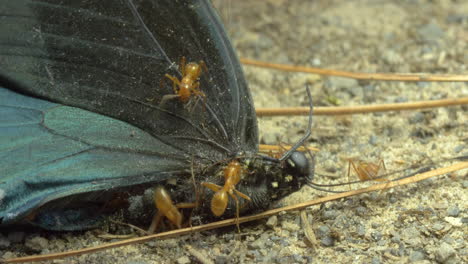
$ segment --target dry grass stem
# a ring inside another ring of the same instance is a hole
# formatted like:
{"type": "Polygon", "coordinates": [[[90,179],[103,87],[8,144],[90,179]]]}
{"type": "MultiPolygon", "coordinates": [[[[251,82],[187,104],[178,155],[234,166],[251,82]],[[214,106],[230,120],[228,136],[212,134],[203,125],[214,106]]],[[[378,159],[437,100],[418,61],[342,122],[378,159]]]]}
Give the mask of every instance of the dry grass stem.
{"type": "MultiPolygon", "coordinates": [[[[468,97],[462,97],[462,98],[434,100],[402,103],[382,104],[358,106],[332,107],[314,107],[313,112],[314,115],[343,115],[358,114],[376,112],[396,111],[443,107],[468,104],[468,97]]],[[[257,116],[280,116],[303,115],[309,115],[309,107],[289,107],[287,108],[260,108],[256,109],[257,116]]]]}
{"type": "Polygon", "coordinates": [[[278,64],[254,60],[245,58],[241,58],[240,60],[243,64],[253,66],[278,70],[284,71],[309,73],[323,75],[344,77],[361,80],[397,81],[416,82],[468,82],[468,74],[464,75],[445,74],[443,75],[428,74],[392,73],[371,73],[351,72],[309,67],[282,64],[278,64]]]}

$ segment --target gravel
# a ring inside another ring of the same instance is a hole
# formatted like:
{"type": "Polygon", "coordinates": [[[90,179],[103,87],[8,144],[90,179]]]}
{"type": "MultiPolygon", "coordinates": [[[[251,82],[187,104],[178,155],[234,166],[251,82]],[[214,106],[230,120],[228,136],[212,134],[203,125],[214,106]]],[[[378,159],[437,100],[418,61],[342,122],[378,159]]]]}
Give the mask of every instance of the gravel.
{"type": "Polygon", "coordinates": [[[436,253],[436,258],[438,262],[444,263],[448,262],[451,258],[455,257],[456,253],[456,252],[452,246],[444,242],[438,248],[435,253],[436,253]]]}
{"type": "Polygon", "coordinates": [[[46,238],[38,236],[36,236],[26,239],[25,243],[25,247],[29,249],[30,250],[37,252],[41,252],[42,250],[47,249],[49,245],[49,241],[46,238]]]}

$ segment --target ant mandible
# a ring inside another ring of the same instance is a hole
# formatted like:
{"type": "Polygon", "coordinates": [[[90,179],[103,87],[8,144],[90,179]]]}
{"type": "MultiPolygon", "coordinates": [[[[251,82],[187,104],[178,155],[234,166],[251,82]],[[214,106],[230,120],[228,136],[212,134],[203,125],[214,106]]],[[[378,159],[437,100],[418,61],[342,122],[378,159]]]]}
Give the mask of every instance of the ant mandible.
{"type": "MultiPolygon", "coordinates": [[[[204,182],[201,184],[205,187],[210,189],[215,192],[211,201],[211,209],[212,213],[216,216],[221,216],[225,211],[227,207],[228,201],[228,195],[232,197],[236,203],[236,216],[238,221],[239,215],[239,200],[237,196],[241,197],[247,201],[251,201],[251,198],[235,189],[235,186],[240,182],[242,170],[241,165],[238,161],[231,161],[224,170],[225,183],[223,187],[212,183],[204,182]]],[[[239,229],[239,222],[236,223],[239,229]]]]}
{"type": "Polygon", "coordinates": [[[178,78],[168,74],[165,74],[165,77],[171,80],[173,84],[174,95],[167,95],[163,97],[161,104],[166,100],[174,97],[178,97],[181,102],[184,103],[188,102],[192,95],[202,96],[205,100],[206,96],[200,89],[200,84],[199,79],[203,71],[208,72],[208,70],[204,61],[186,63],[186,58],[182,57],[180,61],[179,68],[183,77],[180,81],[178,78]]]}

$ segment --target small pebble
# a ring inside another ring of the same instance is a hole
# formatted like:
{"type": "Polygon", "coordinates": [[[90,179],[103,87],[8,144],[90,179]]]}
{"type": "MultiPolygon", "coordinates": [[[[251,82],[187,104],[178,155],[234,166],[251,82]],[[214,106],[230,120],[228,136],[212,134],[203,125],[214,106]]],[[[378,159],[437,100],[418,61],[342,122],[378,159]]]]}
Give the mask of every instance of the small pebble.
{"type": "Polygon", "coordinates": [[[468,180],[464,180],[466,181],[463,181],[463,188],[468,188],[468,180]]]}
{"type": "Polygon", "coordinates": [[[453,226],[460,227],[463,225],[462,220],[461,218],[451,217],[445,217],[444,220],[453,226]]]}
{"type": "Polygon", "coordinates": [[[366,232],[365,226],[359,224],[356,229],[357,232],[359,236],[363,236],[367,233],[366,232]]]}
{"type": "Polygon", "coordinates": [[[338,77],[330,77],[327,82],[327,86],[333,89],[348,89],[359,86],[357,80],[348,78],[338,77]]]}
{"type": "Polygon", "coordinates": [[[332,209],[333,210],[327,210],[322,213],[322,215],[323,219],[327,220],[331,220],[336,218],[338,214],[338,212],[337,211],[332,209]]]}
{"type": "Polygon", "coordinates": [[[375,135],[371,135],[369,138],[368,143],[372,145],[376,145],[378,141],[378,137],[375,135]]]}
{"type": "Polygon", "coordinates": [[[382,237],[382,233],[378,231],[373,232],[371,233],[371,237],[376,241],[382,240],[381,239],[382,237]]]}
{"type": "Polygon", "coordinates": [[[407,102],[410,100],[406,97],[402,96],[399,96],[395,98],[394,101],[396,103],[402,103],[407,102]]]}
{"type": "Polygon", "coordinates": [[[400,251],[398,249],[394,248],[392,248],[391,250],[390,248],[390,253],[395,256],[399,257],[400,255],[400,251]]]}
{"type": "Polygon", "coordinates": [[[215,257],[215,263],[220,264],[225,264],[230,263],[229,259],[225,256],[219,256],[219,255],[215,257]]]}
{"type": "Polygon", "coordinates": [[[454,206],[450,206],[447,210],[447,214],[448,216],[457,217],[459,215],[460,211],[460,210],[457,205],[452,205],[454,206]]]}
{"type": "Polygon", "coordinates": [[[49,243],[47,239],[39,236],[35,236],[25,241],[25,246],[29,249],[36,252],[40,252],[48,247],[49,243]]]}
{"type": "Polygon", "coordinates": [[[462,14],[451,14],[446,17],[446,22],[449,23],[463,23],[463,21],[468,21],[468,15],[462,14]]]}
{"type": "Polygon", "coordinates": [[[17,256],[16,254],[10,251],[8,251],[4,253],[2,257],[4,259],[16,258],[17,256]]]}
{"type": "Polygon", "coordinates": [[[300,228],[300,226],[294,223],[290,222],[283,222],[282,224],[282,228],[285,230],[287,230],[291,232],[295,232],[299,230],[300,228]]]}
{"type": "Polygon", "coordinates": [[[422,112],[418,112],[414,114],[408,119],[408,120],[410,124],[413,124],[423,122],[425,118],[425,116],[422,112]]]}
{"type": "Polygon", "coordinates": [[[275,242],[280,241],[282,238],[278,236],[273,236],[269,238],[271,239],[271,240],[275,242]]]}
{"type": "Polygon", "coordinates": [[[320,66],[321,64],[321,60],[318,58],[314,58],[312,61],[312,65],[316,66],[320,66]]]}
{"type": "Polygon", "coordinates": [[[372,258],[371,264],[380,264],[381,262],[379,257],[375,256],[372,258]]]}
{"type": "Polygon", "coordinates": [[[148,241],[150,242],[146,242],[145,245],[151,248],[157,247],[156,246],[156,242],[152,241],[148,241]]]}
{"type": "Polygon", "coordinates": [[[281,240],[280,239],[280,244],[282,247],[286,247],[290,245],[289,241],[285,239],[281,240]]]}
{"type": "Polygon", "coordinates": [[[299,263],[301,263],[303,260],[303,256],[302,256],[298,254],[293,254],[292,256],[294,260],[294,262],[299,263]]]}
{"type": "Polygon", "coordinates": [[[378,240],[377,245],[380,247],[382,247],[387,245],[388,244],[388,240],[383,239],[379,241],[378,240]]]}
{"type": "Polygon", "coordinates": [[[317,236],[320,237],[324,237],[330,234],[330,229],[329,227],[325,225],[322,225],[317,228],[317,236]]]}
{"type": "Polygon", "coordinates": [[[362,216],[368,215],[367,214],[368,211],[367,208],[362,206],[358,206],[355,210],[357,215],[362,216]]]}
{"type": "Polygon", "coordinates": [[[392,65],[395,64],[399,64],[403,62],[403,59],[400,54],[399,54],[393,50],[389,49],[387,49],[382,55],[382,59],[388,64],[392,65]]]}
{"type": "Polygon", "coordinates": [[[191,262],[188,256],[183,256],[179,258],[178,257],[177,262],[179,264],[187,264],[191,263],[191,262]]]}
{"type": "Polygon", "coordinates": [[[327,247],[331,247],[334,246],[335,241],[334,240],[331,236],[326,236],[324,237],[320,240],[322,245],[327,247]]]}
{"type": "Polygon", "coordinates": [[[267,226],[271,228],[274,228],[278,223],[278,219],[276,215],[272,216],[271,216],[266,223],[267,226]]]}
{"type": "Polygon", "coordinates": [[[168,249],[172,248],[176,248],[178,247],[178,243],[176,239],[166,239],[168,240],[163,240],[158,242],[157,245],[162,248],[166,248],[168,249]]]}
{"type": "Polygon", "coordinates": [[[432,229],[437,230],[435,231],[439,231],[442,230],[445,226],[444,224],[440,222],[437,222],[432,225],[432,229]]]}
{"type": "Polygon", "coordinates": [[[433,21],[419,28],[417,31],[421,39],[428,43],[432,43],[437,41],[443,38],[445,34],[445,33],[436,22],[433,21]]]}
{"type": "MultiPolygon", "coordinates": [[[[417,86],[420,88],[426,88],[430,87],[431,83],[427,82],[417,82],[417,86]]],[[[430,50],[426,53],[430,53],[432,51],[430,50]]]]}
{"type": "Polygon", "coordinates": [[[399,234],[395,233],[391,239],[392,242],[395,243],[399,243],[401,241],[400,236],[399,234]]]}
{"type": "Polygon", "coordinates": [[[457,145],[454,149],[453,151],[456,153],[458,153],[462,151],[465,147],[465,145],[461,144],[463,145],[457,145]]]}
{"type": "Polygon", "coordinates": [[[419,251],[413,251],[410,253],[409,260],[412,262],[423,260],[425,259],[425,254],[423,252],[419,251]]]}
{"type": "Polygon", "coordinates": [[[260,249],[264,247],[265,241],[268,241],[268,234],[264,233],[257,239],[253,242],[247,245],[251,249],[260,249]]]}
{"type": "Polygon", "coordinates": [[[452,246],[444,242],[437,248],[437,249],[435,253],[437,261],[443,263],[447,261],[452,257],[455,256],[456,253],[452,246]]]}

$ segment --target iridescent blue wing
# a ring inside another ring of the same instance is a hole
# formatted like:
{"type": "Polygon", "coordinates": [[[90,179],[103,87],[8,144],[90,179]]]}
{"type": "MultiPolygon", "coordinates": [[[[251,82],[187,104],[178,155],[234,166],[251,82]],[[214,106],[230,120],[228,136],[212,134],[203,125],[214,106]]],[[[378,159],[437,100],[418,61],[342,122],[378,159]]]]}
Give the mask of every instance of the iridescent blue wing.
{"type": "Polygon", "coordinates": [[[207,0],[180,1],[166,0],[126,0],[66,1],[56,0],[38,1],[22,0],[14,1],[0,0],[2,20],[0,24],[0,77],[1,97],[0,182],[0,215],[4,222],[15,221],[48,201],[78,193],[118,188],[136,184],[157,182],[189,170],[192,159],[199,169],[233,157],[240,152],[255,152],[257,148],[257,128],[253,105],[239,63],[219,21],[207,0]],[[190,61],[205,61],[209,72],[202,75],[200,87],[207,97],[206,105],[199,103],[192,112],[176,101],[171,102],[168,106],[160,107],[158,103],[164,95],[173,93],[171,84],[159,85],[165,74],[179,75],[175,66],[183,55],[190,61]]]}
{"type": "MultiPolygon", "coordinates": [[[[0,166],[1,170],[0,185],[0,218],[5,223],[22,218],[31,210],[53,200],[70,195],[146,183],[150,184],[162,181],[175,175],[183,173],[187,163],[183,155],[172,157],[165,154],[160,148],[162,143],[147,133],[125,122],[74,107],[65,106],[18,94],[0,86],[0,166]]],[[[175,154],[178,150],[172,150],[175,154]]]]}

